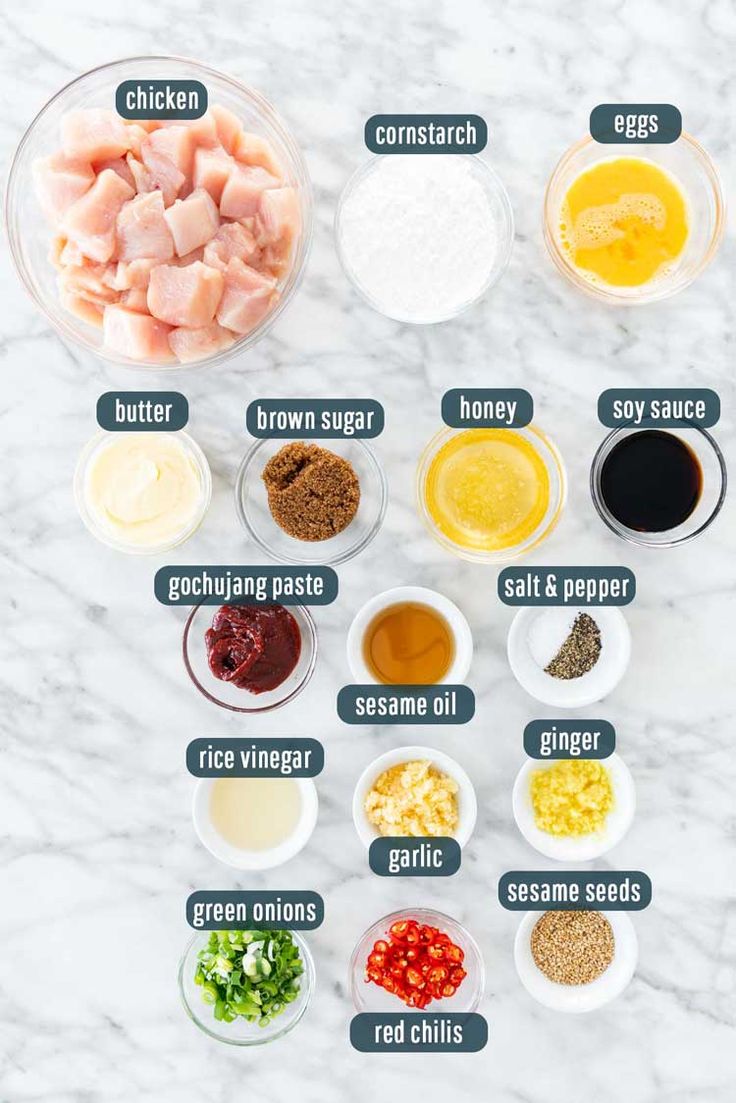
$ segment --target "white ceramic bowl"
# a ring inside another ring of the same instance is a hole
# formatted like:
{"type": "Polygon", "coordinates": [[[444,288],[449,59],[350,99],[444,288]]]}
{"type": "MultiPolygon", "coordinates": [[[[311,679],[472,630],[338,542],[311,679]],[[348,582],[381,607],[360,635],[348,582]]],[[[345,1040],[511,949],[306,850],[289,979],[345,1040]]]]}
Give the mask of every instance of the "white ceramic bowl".
{"type": "Polygon", "coordinates": [[[588,861],[600,857],[618,844],[630,828],[634,816],[636,803],[634,782],[629,769],[616,753],[601,762],[608,769],[614,793],[614,807],[607,816],[602,831],[588,835],[572,837],[559,837],[541,830],[536,826],[530,792],[531,777],[535,771],[551,769],[557,761],[539,761],[530,759],[521,767],[514,784],[512,802],[514,816],[518,827],[525,839],[540,853],[550,858],[562,861],[588,861]]]}
{"type": "Polygon", "coordinates": [[[351,625],[347,639],[347,657],[354,681],[359,684],[376,684],[376,680],[366,665],[363,655],[363,639],[368,626],[377,614],[386,608],[401,603],[415,603],[429,606],[443,616],[450,626],[454,638],[455,650],[454,658],[448,671],[440,683],[453,684],[463,683],[472,662],[473,650],[472,634],[466,618],[456,605],[441,594],[428,588],[415,586],[401,586],[384,591],[366,602],[356,615],[351,625]]]}
{"type": "Polygon", "coordinates": [[[627,623],[619,607],[558,607],[535,606],[520,608],[510,627],[507,643],[508,660],[514,675],[524,690],[540,702],[557,708],[581,708],[600,701],[612,691],[624,675],[630,659],[631,641],[627,623]],[[588,613],[597,623],[601,631],[602,648],[598,660],[592,669],[578,678],[567,680],[556,678],[546,673],[543,666],[534,656],[530,643],[536,622],[542,617],[568,617],[571,626],[577,613],[588,613]]]}
{"type": "Polygon", "coordinates": [[[430,747],[413,745],[396,748],[377,757],[363,771],[359,778],[354,791],[352,806],[353,821],[358,835],[367,848],[377,838],[381,837],[375,826],[369,820],[365,811],[365,798],[380,774],[398,764],[419,760],[428,760],[441,772],[451,777],[457,782],[458,826],[453,836],[461,847],[467,843],[473,831],[477,816],[477,802],[474,788],[466,771],[451,757],[430,747]]]}
{"type": "Polygon", "coordinates": [[[605,972],[591,983],[583,985],[563,985],[550,980],[537,966],[531,953],[531,935],[537,920],[543,915],[544,911],[531,911],[524,915],[517,931],[514,948],[514,960],[520,980],[531,996],[544,1006],[554,1010],[569,1013],[583,1013],[596,1010],[619,996],[629,984],[634,974],[638,958],[638,941],[634,927],[628,915],[622,911],[601,912],[610,922],[615,942],[615,953],[613,961],[605,972]]]}
{"type": "Polygon", "coordinates": [[[316,824],[318,813],[318,800],[316,788],[311,778],[290,779],[299,787],[301,799],[301,813],[293,833],[276,847],[260,850],[245,850],[234,846],[226,841],[213,826],[209,812],[212,789],[216,779],[201,779],[196,786],[193,798],[192,812],[195,831],[203,845],[218,860],[233,868],[246,871],[266,870],[280,866],[301,851],[311,836],[316,824]]]}

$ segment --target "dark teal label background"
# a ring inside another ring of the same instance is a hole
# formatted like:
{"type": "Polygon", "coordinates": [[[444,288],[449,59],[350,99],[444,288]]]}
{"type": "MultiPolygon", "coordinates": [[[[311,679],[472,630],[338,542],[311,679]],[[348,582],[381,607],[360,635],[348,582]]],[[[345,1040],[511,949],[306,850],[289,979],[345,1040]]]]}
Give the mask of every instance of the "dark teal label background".
{"type": "Polygon", "coordinates": [[[226,604],[260,604],[276,602],[285,605],[326,605],[332,603],[338,595],[338,577],[333,568],[324,566],[240,566],[234,565],[212,566],[183,566],[164,566],[156,572],[154,579],[154,592],[158,601],[165,605],[180,606],[204,605],[215,606],[226,604]],[[223,590],[200,597],[201,585],[195,594],[186,590],[186,580],[212,580],[213,585],[220,579],[225,586],[229,573],[232,578],[252,579],[256,596],[245,597],[227,596],[227,591],[223,590]],[[307,580],[323,580],[323,592],[319,595],[288,595],[273,590],[282,579],[307,580]],[[183,592],[172,590],[172,585],[179,588],[180,580],[184,580],[183,592]]]}
{"type": "Polygon", "coordinates": [[[598,417],[602,424],[608,427],[633,426],[640,428],[676,428],[696,424],[703,428],[710,428],[720,420],[721,404],[719,396],[715,391],[705,388],[624,388],[604,390],[598,398],[598,417]],[[662,416],[662,407],[655,404],[667,401],[687,401],[700,404],[691,411],[688,418],[662,416]],[[620,403],[627,403],[626,407],[616,407],[620,403]]]}
{"type": "Polygon", "coordinates": [[[116,109],[119,115],[127,120],[155,119],[164,120],[191,120],[199,118],[206,112],[208,105],[208,94],[206,86],[197,80],[156,80],[143,79],[123,81],[116,89],[115,98],[116,109]],[[169,108],[165,107],[158,109],[149,106],[129,108],[125,101],[130,91],[135,95],[138,87],[146,91],[152,86],[158,91],[165,91],[170,88],[174,93],[181,92],[187,93],[187,103],[190,98],[189,93],[196,93],[196,106],[181,108],[169,108]]]}
{"type": "Polygon", "coordinates": [[[583,719],[557,720],[537,719],[529,722],[524,729],[524,750],[529,757],[543,761],[559,760],[576,758],[585,759],[603,759],[610,756],[615,750],[616,735],[614,727],[610,722],[598,719],[592,720],[583,719]],[[600,732],[596,748],[589,748],[574,754],[556,747],[547,753],[542,753],[541,746],[543,733],[554,727],[559,732],[600,732]]]}
{"type": "Polygon", "coordinates": [[[186,426],[189,416],[189,407],[187,398],[181,393],[173,391],[109,391],[100,396],[97,402],[96,413],[98,423],[102,429],[112,432],[165,432],[178,431],[186,426]],[[140,421],[135,418],[129,421],[127,417],[128,411],[122,410],[124,420],[120,421],[116,418],[120,405],[126,407],[132,405],[137,406],[140,402],[158,404],[163,406],[164,419],[160,421],[140,421]],[[165,410],[168,405],[171,409],[165,410]]]}
{"type": "Polygon", "coordinates": [[[499,901],[504,908],[511,911],[585,910],[632,911],[642,910],[648,906],[652,897],[652,888],[650,878],[640,871],[511,871],[504,874],[499,881],[498,892],[499,901]],[[509,888],[510,884],[523,885],[553,885],[557,884],[576,885],[580,887],[580,899],[572,902],[568,900],[557,902],[509,899],[509,888]],[[590,899],[586,895],[586,886],[618,886],[628,883],[638,889],[638,899],[614,901],[590,899]]]}
{"type": "MultiPolygon", "coordinates": [[[[477,1013],[462,1013],[447,1011],[433,1013],[412,1011],[405,1013],[364,1013],[354,1016],[350,1024],[350,1040],[353,1047],[361,1052],[386,1053],[433,1053],[478,1052],[484,1048],[488,1040],[488,1026],[484,1017],[477,1013]],[[423,1023],[442,1026],[442,1040],[423,1042],[423,1023]],[[377,1029],[385,1026],[393,1031],[393,1040],[388,1041],[380,1030],[377,1040],[377,1029]]],[[[417,1081],[416,1096],[421,1097],[421,1087],[417,1081]]],[[[451,1091],[448,1100],[453,1098],[451,1091]]]]}
{"type": "Polygon", "coordinates": [[[421,725],[464,724],[471,720],[475,711],[475,698],[472,690],[464,685],[445,684],[426,686],[395,686],[364,684],[351,684],[343,687],[338,693],[337,704],[338,715],[344,723],[358,725],[421,725]],[[357,715],[356,707],[357,698],[386,699],[420,697],[426,698],[429,704],[426,715],[406,716],[357,715]],[[439,698],[444,698],[446,693],[455,691],[456,708],[453,715],[437,714],[433,711],[432,703],[439,698]]]}
{"type": "Polygon", "coordinates": [[[324,919],[324,904],[320,895],[310,891],[202,891],[193,892],[186,901],[186,921],[194,930],[247,929],[276,929],[313,930],[320,926],[324,919]],[[252,914],[253,907],[257,904],[277,903],[279,901],[285,905],[309,905],[315,918],[282,920],[260,919],[252,914]],[[213,919],[198,923],[197,908],[201,905],[218,903],[247,904],[248,918],[242,921],[233,921],[213,919]]]}
{"type": "Polygon", "coordinates": [[[670,144],[678,139],[682,131],[682,117],[679,109],[670,104],[601,104],[594,108],[590,116],[590,132],[595,141],[604,144],[670,144]],[[656,131],[652,132],[651,118],[656,116],[656,131]],[[617,119],[623,118],[623,132],[617,124],[617,119]]]}
{"type": "Polygon", "coordinates": [[[636,580],[632,571],[625,567],[506,567],[498,575],[498,596],[503,603],[510,606],[626,606],[634,599],[636,592],[636,580]],[[629,581],[625,592],[616,596],[604,595],[602,599],[594,595],[600,592],[598,582],[629,581]],[[580,594],[572,589],[579,580],[592,584],[592,595],[580,594]],[[532,593],[526,583],[529,578],[539,580],[538,593],[532,593]],[[524,596],[517,596],[516,586],[523,584],[524,596]]]}
{"type": "Polygon", "coordinates": [[[459,870],[461,862],[461,849],[456,839],[449,837],[419,838],[415,837],[390,837],[386,836],[374,839],[369,848],[369,863],[371,870],[379,876],[396,877],[443,877],[450,876],[459,870]],[[439,852],[442,857],[442,868],[392,868],[392,858],[397,851],[413,854],[426,848],[430,848],[432,852],[439,852]]]}
{"type": "Polygon", "coordinates": [[[392,154],[437,154],[441,153],[474,154],[481,152],[486,146],[488,138],[487,124],[483,118],[475,114],[392,114],[373,116],[367,120],[364,130],[365,144],[371,152],[379,155],[392,154]],[[455,139],[438,143],[429,144],[430,124],[447,128],[453,126],[464,130],[469,123],[475,130],[475,141],[467,142],[455,139]],[[395,136],[385,133],[383,142],[377,141],[382,128],[398,128],[402,126],[415,128],[415,132],[403,135],[403,141],[398,141],[398,132],[390,145],[384,139],[395,136]],[[427,140],[421,141],[423,132],[427,140]]]}
{"type": "Polygon", "coordinates": [[[312,778],[320,774],[324,766],[324,749],[321,743],[312,738],[201,738],[193,740],[187,748],[186,757],[187,770],[196,778],[216,778],[220,777],[237,778],[270,778],[275,777],[312,778]],[[248,752],[254,745],[261,751],[279,751],[283,765],[279,767],[243,765],[239,751],[248,752]],[[218,768],[200,765],[201,757],[199,753],[209,748],[219,751],[233,752],[235,764],[218,768]],[[295,768],[289,765],[289,752],[298,752],[303,757],[309,752],[308,765],[304,768],[295,768]]]}
{"type": "Polygon", "coordinates": [[[532,396],[527,390],[516,388],[455,388],[446,392],[442,400],[441,412],[443,421],[450,427],[457,428],[498,427],[507,428],[527,426],[532,420],[534,415],[534,405],[532,396]],[[516,402],[516,408],[512,419],[495,416],[486,417],[481,414],[477,416],[463,408],[463,398],[470,403],[505,402],[516,402]]]}
{"type": "Polygon", "coordinates": [[[377,437],[384,430],[385,418],[383,406],[376,399],[258,399],[248,405],[246,413],[246,426],[249,433],[258,439],[368,439],[377,437]],[[331,424],[335,413],[341,413],[344,422],[346,415],[351,417],[353,428],[347,432],[343,424],[342,430],[335,430],[331,424]],[[286,421],[286,425],[273,428],[269,425],[272,413],[282,415],[278,421],[286,421]],[[364,424],[359,430],[353,427],[361,420],[364,424]],[[264,414],[267,427],[263,427],[264,414]],[[330,415],[325,425],[325,415],[330,415]]]}

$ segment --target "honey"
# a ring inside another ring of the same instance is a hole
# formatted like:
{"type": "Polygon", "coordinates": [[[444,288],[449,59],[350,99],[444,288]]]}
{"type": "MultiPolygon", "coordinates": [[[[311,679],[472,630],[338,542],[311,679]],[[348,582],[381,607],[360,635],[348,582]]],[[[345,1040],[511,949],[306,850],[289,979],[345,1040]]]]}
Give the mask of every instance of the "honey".
{"type": "Polygon", "coordinates": [[[416,602],[398,602],[383,609],[368,623],[363,640],[363,657],[368,670],[379,683],[393,685],[426,685],[439,683],[447,674],[454,660],[455,644],[453,632],[446,618],[430,606],[416,602]]]}
{"type": "Polygon", "coordinates": [[[598,282],[617,287],[638,287],[665,272],[682,253],[689,235],[687,204],[682,190],[674,178],[657,164],[644,158],[621,157],[602,160],[580,174],[569,188],[561,211],[559,230],[561,243],[574,265],[598,282]]]}
{"type": "Polygon", "coordinates": [[[538,530],[546,515],[551,495],[549,475],[541,454],[528,437],[512,429],[489,428],[466,430],[454,435],[437,451],[430,464],[424,490],[426,507],[434,523],[443,535],[462,548],[491,552],[508,550],[524,543],[538,530]]]}

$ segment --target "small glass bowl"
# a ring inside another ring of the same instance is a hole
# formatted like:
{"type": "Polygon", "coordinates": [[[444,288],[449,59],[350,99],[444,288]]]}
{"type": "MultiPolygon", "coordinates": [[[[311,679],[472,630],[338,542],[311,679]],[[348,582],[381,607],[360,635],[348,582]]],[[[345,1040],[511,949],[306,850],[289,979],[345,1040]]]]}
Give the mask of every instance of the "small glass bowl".
{"type": "Polygon", "coordinates": [[[305,968],[300,979],[300,996],[264,1028],[239,1017],[231,1023],[220,1022],[214,1018],[213,1007],[202,1000],[202,988],[194,983],[198,952],[206,946],[211,932],[197,932],[187,945],[178,969],[178,981],[181,999],[188,1016],[203,1033],[222,1043],[238,1046],[257,1046],[274,1041],[288,1033],[297,1025],[306,1012],[314,992],[316,980],[313,958],[306,942],[299,932],[291,931],[292,937],[299,950],[305,968]]]}
{"type": "Polygon", "coordinates": [[[298,564],[337,564],[345,562],[362,552],[376,536],[382,524],[387,507],[388,489],[385,474],[373,450],[363,440],[351,438],[342,440],[313,440],[305,439],[304,443],[324,447],[342,457],[352,465],[360,483],[360,502],[355,517],[343,531],[328,539],[319,541],[302,541],[287,534],[276,522],[270,512],[265,484],[261,476],[264,468],[273,455],[290,442],[284,439],[258,439],[244,456],[236,478],[235,499],[238,516],[247,533],[268,556],[279,561],[298,564]]]}
{"type": "Polygon", "coordinates": [[[12,257],[19,275],[37,305],[62,338],[107,361],[130,368],[149,371],[168,371],[220,364],[251,347],[266,334],[293,297],[302,280],[311,240],[312,218],[311,186],[306,164],[294,137],[268,101],[259,93],[224,74],[186,58],[164,55],[128,58],[102,65],[76,78],[52,97],[33,120],[18,146],[10,169],[5,199],[6,222],[12,257]],[[189,364],[150,364],[126,358],[103,346],[101,329],[83,322],[64,309],[57,293],[56,272],[48,257],[54,234],[40,210],[32,183],[32,165],[36,158],[48,155],[60,147],[59,128],[61,117],[70,110],[98,107],[114,108],[115,88],[123,81],[166,78],[201,81],[208,89],[210,102],[218,102],[235,113],[247,128],[263,136],[273,148],[284,169],[286,183],[297,188],[301,202],[302,228],[294,247],[292,268],[280,287],[280,300],[268,316],[251,332],[227,349],[189,364]]]}
{"type": "Polygon", "coordinates": [[[462,154],[453,156],[462,158],[470,167],[473,174],[486,193],[498,229],[498,247],[494,263],[483,286],[473,298],[460,304],[449,314],[428,318],[408,317],[396,312],[387,304],[376,299],[361,283],[343,249],[341,227],[343,208],[357,186],[381,165],[388,155],[374,157],[355,171],[346,184],[340,196],[335,214],[334,233],[338,258],[345,274],[352,285],[369,305],[380,314],[401,322],[420,325],[438,324],[458,316],[479,300],[498,282],[508,266],[514,239],[514,224],[513,211],[508,194],[500,178],[487,162],[477,155],[462,154]]]}
{"type": "Polygon", "coordinates": [[[183,431],[163,435],[172,436],[182,443],[196,467],[201,481],[201,500],[198,510],[191,523],[171,540],[156,546],[141,546],[120,541],[101,527],[86,502],[85,489],[88,471],[93,459],[116,438],[128,436],[154,436],[133,431],[129,433],[114,433],[101,430],[87,443],[81,453],[74,473],[73,488],[75,501],[80,517],[88,531],[100,542],[119,551],[133,555],[159,554],[181,545],[193,535],[202,523],[210,504],[212,493],[212,480],[209,464],[201,448],[191,436],[183,431]]]}
{"type": "Polygon", "coordinates": [[[577,288],[609,304],[643,304],[664,299],[684,289],[703,272],[717,251],[725,230],[725,207],[718,171],[705,150],[688,134],[684,132],[675,143],[647,145],[644,152],[641,147],[624,144],[601,145],[588,136],[569,149],[558,162],[548,183],[544,199],[544,240],[556,268],[577,288]],[[579,175],[596,163],[618,157],[634,157],[651,161],[670,173],[682,187],[688,204],[690,232],[682,254],[666,271],[638,287],[618,287],[597,281],[594,276],[576,268],[560,240],[559,229],[560,212],[570,186],[579,175]]]}
{"type": "Polygon", "coordinates": [[[285,606],[297,622],[301,637],[301,653],[293,672],[275,689],[257,695],[214,677],[209,668],[205,643],[205,635],[219,606],[200,603],[192,608],[184,628],[182,648],[185,667],[193,683],[203,696],[215,704],[234,712],[251,714],[271,711],[288,703],[302,692],[312,677],[317,659],[317,633],[315,623],[308,609],[300,604],[285,606]]]}
{"type": "Polygon", "coordinates": [[[674,547],[688,542],[704,532],[716,518],[724,503],[727,485],[727,475],[724,457],[712,436],[704,429],[691,422],[673,429],[663,429],[685,441],[696,457],[702,470],[702,493],[695,508],[688,518],[675,528],[659,532],[642,532],[628,528],[616,519],[605,504],[601,488],[601,476],[605,460],[617,444],[627,436],[646,430],[639,426],[628,425],[616,428],[603,440],[593,459],[590,475],[590,490],[596,510],[609,529],[628,542],[645,547],[674,547]]]}
{"type": "Polygon", "coordinates": [[[355,1009],[359,1012],[411,1012],[418,1010],[406,1006],[397,996],[370,982],[366,982],[364,974],[367,960],[376,940],[386,938],[391,924],[402,919],[412,919],[421,924],[436,926],[464,950],[465,957],[462,965],[467,975],[453,997],[430,1002],[426,1011],[437,1013],[443,1011],[466,1013],[475,1012],[483,995],[485,980],[485,968],[480,950],[474,939],[464,927],[450,916],[435,910],[426,908],[405,908],[389,914],[372,924],[360,938],[352,954],[349,969],[349,985],[355,1009]]]}
{"type": "Polygon", "coordinates": [[[521,557],[540,545],[551,533],[558,523],[566,501],[567,483],[563,460],[556,446],[547,435],[534,425],[509,430],[523,437],[532,444],[545,464],[550,483],[550,498],[545,515],[537,528],[526,540],[514,547],[491,551],[464,547],[451,540],[436,524],[427,507],[425,491],[428,474],[435,455],[454,436],[470,430],[446,428],[438,432],[429,442],[420,457],[415,484],[417,508],[421,517],[432,536],[447,550],[465,560],[478,563],[501,564],[521,557]]]}

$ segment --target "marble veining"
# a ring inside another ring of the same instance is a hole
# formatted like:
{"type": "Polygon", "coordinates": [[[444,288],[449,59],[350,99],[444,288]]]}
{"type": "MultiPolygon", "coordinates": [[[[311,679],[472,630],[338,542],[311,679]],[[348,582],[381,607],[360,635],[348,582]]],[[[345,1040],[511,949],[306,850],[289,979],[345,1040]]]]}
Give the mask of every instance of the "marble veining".
{"type": "Polygon", "coordinates": [[[167,562],[259,561],[239,528],[232,501],[233,478],[245,446],[245,404],[256,395],[370,395],[385,403],[388,427],[375,446],[390,478],[391,498],[384,528],[366,554],[340,569],[341,600],[317,613],[321,650],[316,675],[299,702],[250,724],[213,707],[189,685],[179,653],[183,613],[154,603],[151,578],[160,561],[117,556],[88,537],[73,508],[71,477],[78,452],[94,430],[94,404],[101,391],[142,382],[60,343],[22,291],[5,251],[2,260],[0,493],[4,610],[0,647],[1,740],[0,745],[0,1098],[8,1103],[221,1103],[244,1096],[321,1103],[407,1098],[508,1103],[724,1103],[734,1097],[736,977],[734,671],[736,661],[735,512],[732,498],[706,537],[672,553],[627,548],[599,523],[586,489],[589,462],[602,434],[594,408],[599,390],[612,385],[708,385],[720,390],[725,414],[716,434],[735,471],[733,227],[708,273],[676,299],[641,309],[614,309],[584,299],[558,277],[543,251],[541,193],[557,157],[584,132],[592,105],[613,100],[674,102],[720,166],[727,195],[736,182],[733,63],[736,9],[724,0],[621,2],[442,0],[438,3],[294,0],[265,4],[129,1],[118,9],[84,0],[8,5],[0,17],[0,141],[5,165],[33,113],[65,82],[103,60],[164,51],[194,56],[261,89],[289,121],[305,150],[316,192],[315,244],[302,290],[271,334],[247,356],[216,370],[151,377],[188,394],[192,430],[213,465],[214,501],[203,529],[167,562]],[[567,462],[571,493],[562,522],[535,562],[625,563],[638,573],[638,599],[628,611],[634,657],[627,677],[598,711],[614,723],[638,789],[638,814],[629,836],[599,865],[647,870],[655,885],[652,907],[633,917],[640,941],[640,969],[624,998],[596,1015],[560,1017],[534,1004],[516,979],[511,950],[517,919],[496,903],[496,880],[506,868],[546,867],[514,827],[510,804],[525,722],[541,713],[509,674],[504,642],[512,613],[495,598],[496,571],[455,562],[427,538],[412,504],[416,456],[439,425],[440,395],[456,383],[527,386],[567,462]],[[309,846],[286,868],[253,878],[252,885],[313,887],[326,897],[326,924],[309,938],[318,966],[317,996],[299,1028],[276,1046],[248,1053],[219,1046],[198,1033],[179,1006],[175,971],[188,934],[182,907],[190,890],[244,884],[199,846],[189,821],[192,780],[184,768],[185,745],[197,735],[311,734],[326,744],[319,823],[309,846]],[[416,329],[381,318],[356,298],[339,269],[331,232],[336,197],[350,172],[365,159],[362,124],[374,111],[457,110],[484,114],[492,136],[486,155],[508,187],[517,223],[510,270],[483,303],[452,324],[416,329]],[[446,909],[471,927],[485,957],[490,1044],[480,1055],[421,1058],[357,1055],[347,1043],[346,967],[355,940],[373,918],[415,901],[446,909]],[[352,615],[369,595],[394,583],[436,586],[464,608],[474,633],[477,716],[466,728],[384,730],[344,728],[335,716],[334,693],[349,676],[343,643],[352,615]],[[364,765],[381,751],[418,738],[442,748],[466,766],[477,788],[480,818],[459,874],[449,881],[380,880],[371,874],[349,817],[353,786],[364,765]]]}

